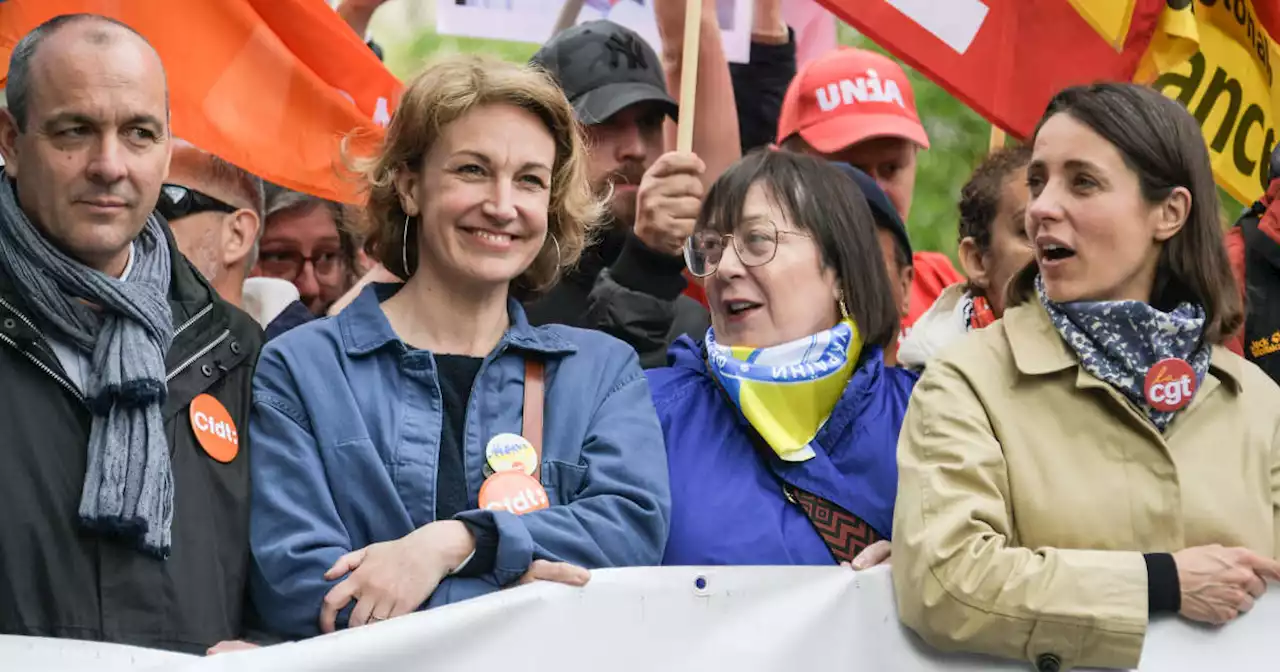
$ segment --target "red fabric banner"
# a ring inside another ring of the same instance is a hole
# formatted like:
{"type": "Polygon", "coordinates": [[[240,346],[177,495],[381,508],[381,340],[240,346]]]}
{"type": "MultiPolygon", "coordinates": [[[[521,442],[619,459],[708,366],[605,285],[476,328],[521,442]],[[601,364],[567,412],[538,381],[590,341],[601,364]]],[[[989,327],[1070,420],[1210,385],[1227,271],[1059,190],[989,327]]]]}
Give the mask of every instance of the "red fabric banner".
{"type": "Polygon", "coordinates": [[[1028,137],[1052,96],[1064,87],[1106,79],[1131,81],[1154,32],[1166,0],[1137,0],[1123,49],[1117,50],[1093,29],[1067,0],[818,0],[828,9],[1016,138],[1028,137]]]}

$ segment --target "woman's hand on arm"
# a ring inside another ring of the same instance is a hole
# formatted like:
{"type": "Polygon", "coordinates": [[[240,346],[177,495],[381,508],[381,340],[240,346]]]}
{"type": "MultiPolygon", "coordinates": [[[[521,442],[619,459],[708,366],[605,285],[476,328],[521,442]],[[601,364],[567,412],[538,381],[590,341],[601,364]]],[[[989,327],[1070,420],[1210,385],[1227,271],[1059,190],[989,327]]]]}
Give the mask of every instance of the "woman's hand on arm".
{"type": "Polygon", "coordinates": [[[441,581],[466,560],[475,549],[474,539],[463,523],[451,520],[430,523],[398,540],[374,544],[342,556],[325,574],[326,581],[347,578],[331,589],[324,599],[320,617],[320,630],[326,634],[335,630],[338,613],[354,599],[356,603],[347,627],[355,627],[411,613],[419,608],[429,598],[441,581]]]}
{"type": "Polygon", "coordinates": [[[1266,591],[1266,581],[1280,581],[1280,563],[1243,548],[1225,548],[1219,545],[1210,545],[1186,549],[1173,554],[1178,576],[1181,599],[1180,614],[1189,620],[1216,625],[1225,624],[1251,609],[1255,601],[1266,591]]]}
{"type": "Polygon", "coordinates": [[[582,567],[568,563],[543,560],[534,560],[529,569],[516,583],[518,586],[538,581],[550,581],[567,585],[581,587],[586,585],[590,579],[590,572],[582,567]]]}
{"type": "Polygon", "coordinates": [[[887,540],[879,540],[869,545],[856,555],[851,562],[840,564],[856,571],[865,570],[883,564],[888,564],[892,551],[891,543],[887,540]]]}

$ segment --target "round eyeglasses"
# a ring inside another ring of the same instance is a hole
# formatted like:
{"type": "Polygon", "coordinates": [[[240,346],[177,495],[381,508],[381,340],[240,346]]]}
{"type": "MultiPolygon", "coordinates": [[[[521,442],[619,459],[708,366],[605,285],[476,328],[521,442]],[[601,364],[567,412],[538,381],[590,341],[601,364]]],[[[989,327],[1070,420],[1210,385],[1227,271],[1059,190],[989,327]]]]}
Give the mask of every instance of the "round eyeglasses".
{"type": "Polygon", "coordinates": [[[809,237],[808,233],[793,231],[779,231],[772,221],[762,220],[745,224],[739,232],[726,234],[710,229],[697,231],[685,241],[684,252],[686,264],[691,274],[697,277],[706,277],[715,273],[727,247],[726,239],[731,239],[740,263],[746,267],[757,267],[769,263],[775,257],[780,235],[791,235],[809,237]]]}

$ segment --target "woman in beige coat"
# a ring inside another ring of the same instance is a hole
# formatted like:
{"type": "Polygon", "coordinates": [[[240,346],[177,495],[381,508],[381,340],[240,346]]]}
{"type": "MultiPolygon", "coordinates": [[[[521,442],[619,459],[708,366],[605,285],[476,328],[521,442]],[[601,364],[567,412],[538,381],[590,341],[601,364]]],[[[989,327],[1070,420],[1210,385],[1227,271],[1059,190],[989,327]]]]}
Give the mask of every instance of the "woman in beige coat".
{"type": "Polygon", "coordinates": [[[1164,612],[1219,625],[1244,613],[1279,575],[1280,491],[1280,390],[1259,369],[1219,346],[1243,319],[1217,225],[1219,206],[1208,157],[1198,124],[1183,108],[1152,90],[1132,85],[1101,84],[1064,90],[1053,100],[1034,137],[1026,227],[1038,261],[1014,281],[1005,317],[990,328],[975,332],[932,362],[914,392],[899,444],[900,483],[894,523],[893,573],[900,618],[934,647],[1030,660],[1045,672],[1075,667],[1136,667],[1149,617],[1164,612]]]}

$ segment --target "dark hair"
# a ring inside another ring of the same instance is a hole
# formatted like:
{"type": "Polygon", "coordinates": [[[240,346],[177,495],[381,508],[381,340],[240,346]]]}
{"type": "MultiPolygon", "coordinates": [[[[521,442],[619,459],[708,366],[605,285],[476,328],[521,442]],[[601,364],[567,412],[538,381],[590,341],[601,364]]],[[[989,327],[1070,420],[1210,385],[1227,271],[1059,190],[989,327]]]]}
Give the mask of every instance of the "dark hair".
{"type": "Polygon", "coordinates": [[[1000,149],[987,156],[975,170],[961,190],[958,206],[959,214],[959,239],[972,238],[980,251],[986,252],[991,244],[992,226],[999,211],[1005,184],[1016,172],[1025,168],[1031,159],[1031,147],[1024,145],[1000,149]]]}
{"type": "MultiPolygon", "coordinates": [[[[63,27],[82,21],[91,21],[116,26],[127,31],[154,49],[148,40],[128,25],[115,19],[91,13],[77,13],[56,16],[39,25],[24,36],[14,47],[11,53],[5,94],[8,108],[14,119],[19,130],[25,132],[30,94],[30,72],[32,60],[44,40],[54,35],[63,27]]],[[[108,44],[114,38],[104,31],[89,34],[89,40],[97,44],[108,44]]],[[[166,110],[168,110],[168,96],[166,83],[166,110]]]]}
{"type": "Polygon", "coordinates": [[[766,187],[770,198],[788,214],[796,227],[811,234],[822,255],[824,265],[834,270],[846,305],[866,344],[887,347],[896,336],[899,319],[871,211],[857,184],[848,175],[825,160],[796,153],[761,149],[749,153],[720,176],[708,191],[696,224],[698,229],[731,230],[741,218],[748,192],[756,183],[766,187]]]}
{"type": "MultiPolygon", "coordinates": [[[[1105,139],[1118,150],[1127,166],[1137,174],[1143,199],[1153,204],[1166,200],[1176,187],[1184,187],[1191,193],[1191,207],[1184,226],[1161,247],[1150,303],[1152,307],[1168,312],[1184,301],[1202,306],[1206,316],[1203,341],[1210,344],[1221,344],[1243,324],[1243,306],[1227,260],[1219,217],[1220,206],[1207,149],[1199,124],[1181,105],[1150,88],[1132,84],[1100,83],[1065,89],[1054,97],[1037,127],[1036,135],[1050,118],[1064,112],[1105,139]]],[[[1033,263],[1011,283],[1008,305],[1013,306],[1031,298],[1036,271],[1033,263]]]]}

